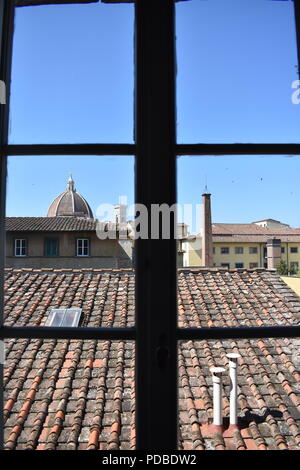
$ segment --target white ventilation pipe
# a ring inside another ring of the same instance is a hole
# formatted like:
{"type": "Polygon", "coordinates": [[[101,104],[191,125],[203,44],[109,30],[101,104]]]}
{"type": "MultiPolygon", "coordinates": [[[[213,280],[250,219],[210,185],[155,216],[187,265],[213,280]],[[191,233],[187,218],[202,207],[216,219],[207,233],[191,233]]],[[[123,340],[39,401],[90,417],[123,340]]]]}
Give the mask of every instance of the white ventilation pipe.
{"type": "Polygon", "coordinates": [[[230,425],[237,425],[237,411],[238,407],[237,402],[237,359],[242,356],[239,355],[241,354],[234,353],[230,353],[226,355],[229,360],[229,373],[231,382],[230,399],[230,425]]]}
{"type": "Polygon", "coordinates": [[[225,372],[225,369],[221,367],[214,367],[209,369],[212,374],[213,390],[213,424],[217,426],[222,426],[222,373],[225,372]]]}

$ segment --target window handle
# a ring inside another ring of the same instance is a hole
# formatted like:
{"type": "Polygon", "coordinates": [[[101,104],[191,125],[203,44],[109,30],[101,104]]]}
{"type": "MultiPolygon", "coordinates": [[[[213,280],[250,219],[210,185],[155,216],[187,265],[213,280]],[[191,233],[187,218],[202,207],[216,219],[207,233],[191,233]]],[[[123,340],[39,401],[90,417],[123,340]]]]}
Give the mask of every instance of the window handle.
{"type": "Polygon", "coordinates": [[[160,369],[164,369],[168,360],[169,360],[169,348],[163,343],[165,343],[164,338],[163,338],[156,350],[156,358],[157,364],[160,369]]]}

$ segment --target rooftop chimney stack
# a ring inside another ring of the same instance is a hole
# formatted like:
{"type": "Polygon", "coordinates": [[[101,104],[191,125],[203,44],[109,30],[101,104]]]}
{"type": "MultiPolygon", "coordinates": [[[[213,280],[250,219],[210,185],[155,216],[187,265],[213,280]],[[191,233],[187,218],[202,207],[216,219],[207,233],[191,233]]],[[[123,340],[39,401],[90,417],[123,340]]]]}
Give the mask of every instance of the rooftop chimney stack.
{"type": "Polygon", "coordinates": [[[209,267],[213,266],[213,252],[212,233],[211,210],[211,194],[207,193],[202,194],[203,212],[203,222],[202,245],[202,266],[209,267]]]}
{"type": "Polygon", "coordinates": [[[238,408],[237,399],[237,360],[241,357],[240,354],[236,353],[230,353],[226,355],[229,360],[229,372],[231,384],[230,395],[230,425],[237,425],[238,421],[237,412],[238,408]]]}
{"type": "Polygon", "coordinates": [[[213,389],[213,425],[220,427],[223,423],[222,408],[222,373],[225,372],[225,369],[221,367],[211,367],[210,371],[212,375],[213,389]]]}
{"type": "Polygon", "coordinates": [[[279,264],[281,260],[281,240],[279,239],[273,238],[267,240],[267,269],[271,270],[275,270],[276,268],[279,264]]]}

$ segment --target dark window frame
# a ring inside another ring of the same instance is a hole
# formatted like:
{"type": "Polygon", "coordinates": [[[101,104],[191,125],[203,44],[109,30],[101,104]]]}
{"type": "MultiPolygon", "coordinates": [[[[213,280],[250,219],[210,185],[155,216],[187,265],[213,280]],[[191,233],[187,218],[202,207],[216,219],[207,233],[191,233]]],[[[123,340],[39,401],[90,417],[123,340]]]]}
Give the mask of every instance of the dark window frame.
{"type": "Polygon", "coordinates": [[[235,263],[235,268],[238,269],[243,269],[244,267],[244,263],[235,263]]]}
{"type": "Polygon", "coordinates": [[[291,261],[290,264],[290,273],[294,275],[295,273],[296,275],[299,269],[299,262],[297,261],[291,261]]]}
{"type": "Polygon", "coordinates": [[[222,255],[226,255],[230,254],[230,247],[226,246],[221,246],[220,249],[220,254],[222,255]]]}
{"type": "MultiPolygon", "coordinates": [[[[135,117],[136,144],[32,145],[8,145],[8,106],[1,106],[0,125],[1,170],[0,225],[0,282],[4,285],[4,254],[5,232],[4,221],[5,211],[7,156],[12,155],[136,155],[135,200],[149,207],[154,203],[171,205],[176,202],[176,156],[187,155],[245,155],[284,155],[289,154],[300,155],[300,144],[176,144],[175,68],[175,33],[173,0],[139,0],[135,6],[135,56],[136,60],[135,117]]],[[[136,328],[3,327],[3,288],[0,289],[0,338],[29,338],[134,340],[136,344],[136,418],[137,449],[158,450],[177,450],[177,343],[181,340],[300,337],[300,326],[183,329],[177,327],[177,297],[176,238],[171,236],[171,240],[136,240],[136,328]]],[[[6,83],[9,97],[9,90],[12,48],[14,6],[12,0],[0,0],[0,23],[2,27],[0,69],[0,79],[6,83]]],[[[298,54],[298,64],[300,55],[300,4],[295,0],[298,54]]],[[[0,396],[0,446],[3,447],[3,402],[0,396]]],[[[0,379],[2,384],[3,365],[0,365],[0,379]]]]}
{"type": "Polygon", "coordinates": [[[293,254],[297,254],[298,252],[298,247],[290,247],[290,253],[293,254]]]}
{"type": "Polygon", "coordinates": [[[221,263],[221,267],[223,268],[227,268],[230,269],[230,263],[221,263]]]}

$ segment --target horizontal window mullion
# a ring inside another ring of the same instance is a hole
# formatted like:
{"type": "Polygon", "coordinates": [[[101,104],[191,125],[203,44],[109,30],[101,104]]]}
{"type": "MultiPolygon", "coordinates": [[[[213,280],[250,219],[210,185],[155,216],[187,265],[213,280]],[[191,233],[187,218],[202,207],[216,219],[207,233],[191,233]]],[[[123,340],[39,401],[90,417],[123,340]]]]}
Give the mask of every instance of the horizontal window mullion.
{"type": "Polygon", "coordinates": [[[11,338],[34,339],[61,339],[104,340],[136,340],[136,332],[135,328],[104,328],[82,327],[2,327],[0,330],[0,339],[11,338]]]}
{"type": "Polygon", "coordinates": [[[136,151],[136,146],[133,144],[116,144],[108,143],[106,144],[52,144],[30,145],[6,145],[1,147],[2,155],[24,156],[28,155],[32,156],[37,155],[97,155],[102,156],[113,155],[122,156],[135,155],[136,151]]]}
{"type": "Polygon", "coordinates": [[[228,327],[220,328],[177,328],[177,340],[198,340],[221,339],[246,339],[269,338],[287,338],[300,337],[300,326],[272,326],[268,327],[242,327],[226,328],[228,327]]]}
{"type": "Polygon", "coordinates": [[[293,155],[300,154],[300,144],[274,144],[270,143],[266,144],[239,144],[178,144],[176,147],[176,155],[193,155],[197,156],[206,155],[286,155],[284,154],[293,155]]]}

